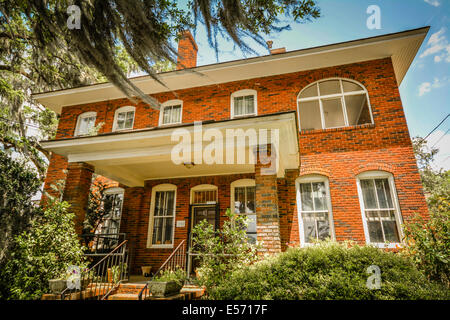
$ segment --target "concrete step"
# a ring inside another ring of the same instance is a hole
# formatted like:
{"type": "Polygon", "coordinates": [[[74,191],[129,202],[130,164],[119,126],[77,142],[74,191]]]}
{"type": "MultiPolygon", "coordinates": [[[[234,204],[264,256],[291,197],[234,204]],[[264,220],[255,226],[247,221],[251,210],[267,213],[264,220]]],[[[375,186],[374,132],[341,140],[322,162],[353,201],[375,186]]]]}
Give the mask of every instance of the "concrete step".
{"type": "Polygon", "coordinates": [[[117,294],[110,295],[108,298],[108,300],[138,300],[138,294],[124,293],[115,293],[117,294]]]}

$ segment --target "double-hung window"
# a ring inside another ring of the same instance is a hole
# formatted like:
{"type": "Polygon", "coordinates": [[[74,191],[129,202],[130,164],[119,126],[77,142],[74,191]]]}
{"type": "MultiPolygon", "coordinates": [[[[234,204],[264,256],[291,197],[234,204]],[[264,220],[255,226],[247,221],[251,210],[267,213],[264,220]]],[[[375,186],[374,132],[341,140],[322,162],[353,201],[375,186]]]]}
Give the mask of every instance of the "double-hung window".
{"type": "Polygon", "coordinates": [[[376,172],[374,173],[366,173],[359,176],[359,187],[360,199],[362,210],[363,220],[365,225],[366,239],[368,243],[379,245],[400,243],[400,216],[398,210],[397,201],[394,189],[393,178],[389,173],[376,172]]]}
{"type": "Polygon", "coordinates": [[[172,101],[168,101],[161,106],[160,117],[159,124],[162,125],[177,124],[182,122],[182,101],[180,100],[170,100],[172,101]]]}
{"type": "Polygon", "coordinates": [[[303,245],[311,244],[315,241],[333,237],[333,231],[331,209],[331,203],[329,195],[329,188],[328,181],[325,177],[317,176],[312,176],[308,177],[300,178],[297,183],[300,232],[301,240],[303,245]]]}
{"type": "Polygon", "coordinates": [[[135,107],[129,106],[125,106],[127,107],[122,107],[116,110],[115,115],[113,127],[113,131],[116,131],[133,129],[135,114],[135,107]]]}
{"type": "Polygon", "coordinates": [[[148,246],[155,247],[161,246],[164,247],[173,247],[174,226],[176,206],[176,187],[171,185],[163,185],[155,187],[152,193],[151,216],[151,224],[149,236],[148,246]]]}
{"type": "Polygon", "coordinates": [[[256,91],[247,89],[248,90],[243,90],[233,93],[231,97],[232,104],[231,107],[231,112],[232,118],[237,117],[256,115],[257,113],[257,98],[256,91]]]}
{"type": "Polygon", "coordinates": [[[75,132],[75,136],[90,135],[94,128],[95,128],[96,116],[96,112],[88,112],[81,114],[78,118],[75,132]]]}
{"type": "Polygon", "coordinates": [[[256,217],[255,202],[255,185],[254,180],[239,180],[233,183],[232,184],[232,207],[235,213],[247,216],[247,236],[250,243],[256,243],[257,239],[256,217]]]}

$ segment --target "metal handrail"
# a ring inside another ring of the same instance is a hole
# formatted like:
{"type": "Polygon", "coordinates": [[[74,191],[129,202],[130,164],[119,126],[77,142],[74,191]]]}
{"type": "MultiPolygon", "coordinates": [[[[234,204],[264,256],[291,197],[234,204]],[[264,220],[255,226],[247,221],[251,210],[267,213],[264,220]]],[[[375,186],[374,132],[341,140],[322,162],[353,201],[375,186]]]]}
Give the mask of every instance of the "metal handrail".
{"type": "MultiPolygon", "coordinates": [[[[153,276],[152,278],[156,277],[159,273],[162,269],[163,270],[168,263],[172,261],[171,260],[174,256],[180,249],[183,244],[184,244],[186,240],[182,240],[178,246],[176,248],[166,260],[160,267],[157,271],[153,276]]],[[[183,268],[184,268],[184,265],[180,266],[183,268]]]]}

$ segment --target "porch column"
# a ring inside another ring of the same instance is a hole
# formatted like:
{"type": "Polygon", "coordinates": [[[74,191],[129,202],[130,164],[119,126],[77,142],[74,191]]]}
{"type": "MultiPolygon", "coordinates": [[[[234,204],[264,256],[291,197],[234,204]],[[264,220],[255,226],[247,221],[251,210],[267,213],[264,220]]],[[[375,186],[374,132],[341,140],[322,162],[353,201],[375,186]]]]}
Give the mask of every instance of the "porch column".
{"type": "Polygon", "coordinates": [[[271,169],[271,164],[274,160],[276,155],[272,153],[272,149],[270,145],[259,146],[259,150],[268,156],[262,158],[256,148],[255,160],[257,159],[255,166],[255,176],[256,192],[255,197],[256,207],[257,241],[263,246],[260,250],[260,254],[272,254],[281,252],[280,228],[279,223],[277,185],[277,168],[271,169]]]}
{"type": "Polygon", "coordinates": [[[94,167],[84,162],[77,163],[69,163],[63,199],[72,206],[68,209],[75,214],[75,227],[77,234],[81,234],[83,229],[83,223],[87,210],[89,193],[91,185],[92,176],[94,171],[94,167]]]}

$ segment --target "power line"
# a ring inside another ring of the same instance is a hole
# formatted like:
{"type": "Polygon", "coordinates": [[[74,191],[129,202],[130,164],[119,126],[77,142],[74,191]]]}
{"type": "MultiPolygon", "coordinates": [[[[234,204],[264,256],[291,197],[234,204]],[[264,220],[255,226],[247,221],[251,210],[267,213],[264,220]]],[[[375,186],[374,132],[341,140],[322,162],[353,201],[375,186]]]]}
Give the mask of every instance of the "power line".
{"type": "Polygon", "coordinates": [[[447,119],[448,118],[450,117],[450,112],[434,129],[423,139],[425,140],[443,124],[447,119]]]}

